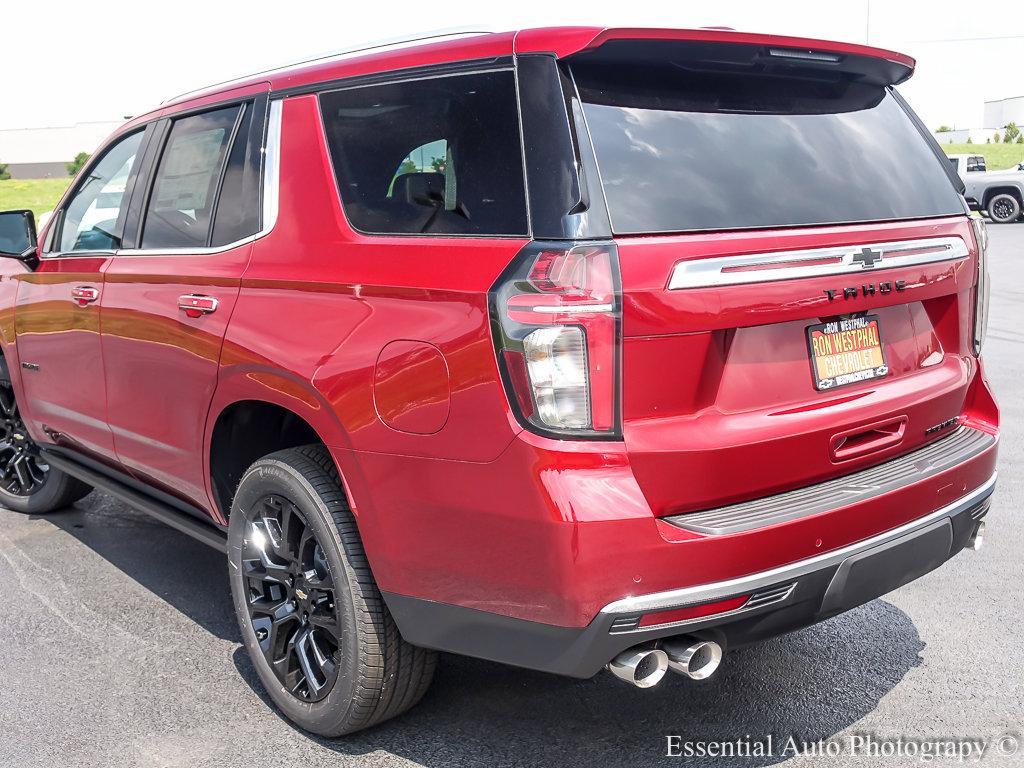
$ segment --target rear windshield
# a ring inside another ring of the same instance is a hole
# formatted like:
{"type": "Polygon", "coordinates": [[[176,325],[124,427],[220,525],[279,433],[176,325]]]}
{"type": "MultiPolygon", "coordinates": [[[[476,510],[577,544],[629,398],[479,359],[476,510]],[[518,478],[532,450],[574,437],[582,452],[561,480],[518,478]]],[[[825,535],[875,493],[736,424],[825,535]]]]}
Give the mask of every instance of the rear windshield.
{"type": "Polygon", "coordinates": [[[821,80],[686,70],[666,60],[650,64],[577,63],[572,66],[595,149],[614,231],[621,234],[790,226],[930,217],[964,213],[963,206],[943,166],[902,107],[886,88],[841,78],[821,80]]]}

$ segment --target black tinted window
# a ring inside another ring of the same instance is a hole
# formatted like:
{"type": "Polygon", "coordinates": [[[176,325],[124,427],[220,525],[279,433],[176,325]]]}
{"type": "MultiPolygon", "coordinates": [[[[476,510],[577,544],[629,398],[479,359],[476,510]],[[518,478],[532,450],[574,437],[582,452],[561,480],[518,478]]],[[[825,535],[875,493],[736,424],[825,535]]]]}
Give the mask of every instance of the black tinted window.
{"type": "Polygon", "coordinates": [[[355,88],[322,94],[320,98],[333,163],[347,216],[356,229],[374,233],[491,234],[525,235],[527,229],[524,183],[513,73],[502,71],[355,88]]]}
{"type": "Polygon", "coordinates": [[[162,153],[148,203],[141,244],[143,248],[203,247],[207,245],[216,194],[226,153],[240,109],[236,106],[182,118],[174,121],[162,153]]]}
{"type": "Polygon", "coordinates": [[[962,205],[943,167],[908,116],[886,89],[841,78],[804,81],[782,77],[688,71],[669,62],[648,65],[576,66],[574,70],[595,148],[615,232],[642,233],[820,224],[912,218],[964,213],[962,205]]]}
{"type": "Polygon", "coordinates": [[[252,105],[247,105],[244,110],[228,160],[217,205],[211,246],[227,245],[257,232],[258,206],[259,201],[255,189],[248,190],[244,187],[247,156],[249,145],[248,139],[252,117],[252,105]]]}

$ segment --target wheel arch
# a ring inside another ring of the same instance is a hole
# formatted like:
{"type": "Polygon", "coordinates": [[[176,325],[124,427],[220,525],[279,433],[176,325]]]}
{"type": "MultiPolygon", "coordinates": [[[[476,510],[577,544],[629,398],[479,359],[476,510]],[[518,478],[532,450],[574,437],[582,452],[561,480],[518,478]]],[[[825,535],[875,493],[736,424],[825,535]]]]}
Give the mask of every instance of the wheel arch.
{"type": "MultiPolygon", "coordinates": [[[[330,406],[314,387],[296,377],[282,372],[261,368],[231,371],[227,376],[222,375],[207,418],[206,443],[207,490],[223,523],[227,523],[233,497],[242,474],[257,459],[275,451],[318,442],[328,447],[349,446],[348,437],[330,406]]],[[[344,483],[344,469],[339,466],[338,471],[344,483]]]]}
{"type": "Polygon", "coordinates": [[[982,207],[987,209],[989,204],[994,197],[1001,194],[1009,194],[1015,197],[1024,210],[1024,193],[1020,185],[1012,184],[1006,184],[998,186],[993,186],[985,191],[982,207]]]}

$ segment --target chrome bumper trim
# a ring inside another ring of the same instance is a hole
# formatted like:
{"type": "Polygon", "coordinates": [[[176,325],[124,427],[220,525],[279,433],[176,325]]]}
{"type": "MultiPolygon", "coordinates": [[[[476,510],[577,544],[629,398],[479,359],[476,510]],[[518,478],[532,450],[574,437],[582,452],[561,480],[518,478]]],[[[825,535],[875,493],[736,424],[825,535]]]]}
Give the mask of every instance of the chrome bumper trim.
{"type": "Polygon", "coordinates": [[[961,237],[942,237],[858,245],[692,259],[678,262],[673,269],[668,288],[674,290],[747,284],[835,275],[876,273],[880,270],[962,260],[971,255],[967,245],[961,237]]]}
{"type": "Polygon", "coordinates": [[[723,581],[621,599],[608,604],[601,610],[601,614],[646,613],[703,603],[753,591],[784,581],[796,580],[806,574],[838,564],[847,558],[895,539],[947,517],[951,517],[985,500],[994,490],[998,473],[994,473],[987,481],[973,491],[954,502],[906,524],[845,547],[777,568],[723,581]]]}

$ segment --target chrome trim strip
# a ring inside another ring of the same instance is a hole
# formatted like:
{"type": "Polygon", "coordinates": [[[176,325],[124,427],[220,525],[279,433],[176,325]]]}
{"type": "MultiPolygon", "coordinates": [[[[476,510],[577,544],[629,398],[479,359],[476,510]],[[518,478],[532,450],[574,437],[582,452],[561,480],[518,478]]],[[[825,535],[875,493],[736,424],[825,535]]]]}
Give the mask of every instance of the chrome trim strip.
{"type": "Polygon", "coordinates": [[[759,601],[755,599],[757,595],[752,595],[749,601],[738,608],[729,611],[654,625],[640,626],[628,629],[615,630],[614,626],[608,633],[618,635],[641,633],[651,630],[660,630],[669,629],[728,618],[751,612],[758,609],[775,606],[788,600],[798,585],[798,582],[794,582],[782,588],[781,592],[759,601]]]}
{"type": "Polygon", "coordinates": [[[262,221],[261,234],[269,233],[274,227],[277,220],[279,205],[280,173],[280,155],[282,112],[283,102],[279,99],[270,101],[269,108],[269,117],[266,144],[264,152],[263,198],[262,221]]]}
{"type": "Polygon", "coordinates": [[[723,581],[620,599],[605,606],[601,611],[601,615],[659,611],[722,599],[729,596],[754,591],[784,581],[797,579],[806,574],[841,562],[851,556],[888,542],[947,517],[957,514],[990,496],[995,486],[998,473],[994,473],[987,481],[970,493],[950,504],[924,516],[896,528],[839,549],[773,569],[723,581]]]}
{"type": "Polygon", "coordinates": [[[272,100],[269,105],[269,118],[266,143],[263,148],[262,209],[262,223],[260,231],[255,234],[224,245],[208,247],[189,248],[123,249],[116,251],[116,256],[140,256],[211,255],[231,250],[256,241],[270,233],[276,224],[279,206],[280,180],[281,100],[272,100]]]}
{"type": "Polygon", "coordinates": [[[221,246],[189,248],[164,248],[142,249],[123,249],[116,251],[115,256],[144,256],[207,255],[221,253],[255,241],[265,233],[258,233],[221,246]]]}
{"type": "Polygon", "coordinates": [[[672,290],[747,284],[844,274],[867,274],[887,269],[961,260],[969,256],[968,245],[959,237],[944,237],[859,245],[776,252],[756,255],[740,255],[694,259],[678,262],[673,269],[668,288],[672,290]],[[879,255],[871,265],[863,263],[861,252],[867,250],[879,255]],[[830,261],[833,263],[807,263],[830,261]]]}

